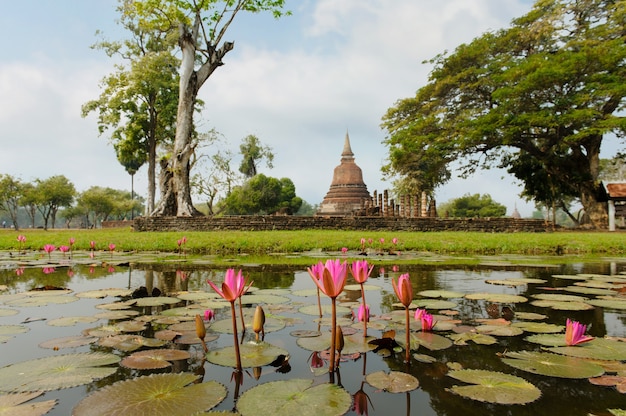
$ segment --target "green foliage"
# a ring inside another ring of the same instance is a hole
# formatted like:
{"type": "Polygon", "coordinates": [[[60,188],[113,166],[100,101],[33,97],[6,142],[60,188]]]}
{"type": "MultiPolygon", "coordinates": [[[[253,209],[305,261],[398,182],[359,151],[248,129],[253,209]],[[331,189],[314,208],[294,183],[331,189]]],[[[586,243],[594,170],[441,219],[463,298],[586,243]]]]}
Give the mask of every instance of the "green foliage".
{"type": "Polygon", "coordinates": [[[279,211],[282,213],[291,214],[298,211],[302,203],[302,199],[296,196],[294,183],[289,179],[285,178],[279,179],[266,176],[262,174],[258,174],[250,179],[241,186],[235,187],[227,198],[223,200],[221,208],[225,214],[234,215],[271,214],[279,211]]]}
{"type": "Polygon", "coordinates": [[[606,206],[598,197],[599,151],[605,135],[611,132],[622,138],[626,130],[626,119],[623,114],[626,91],[623,81],[626,71],[626,46],[623,31],[626,21],[626,3],[605,0],[576,1],[572,0],[542,0],[526,15],[514,20],[510,28],[487,33],[459,47],[450,55],[442,54],[429,61],[434,67],[427,85],[419,89],[416,96],[398,101],[383,118],[383,126],[388,132],[385,142],[389,149],[389,160],[383,169],[385,173],[416,184],[427,191],[448,181],[448,165],[454,161],[461,162],[461,175],[471,174],[477,169],[495,166],[506,169],[524,184],[523,196],[543,203],[561,205],[561,200],[574,197],[579,199],[593,224],[601,226],[606,216],[606,206]]]}
{"type": "Polygon", "coordinates": [[[0,174],[0,211],[6,211],[9,215],[13,223],[15,230],[19,229],[17,218],[17,211],[18,211],[22,185],[21,181],[7,174],[0,174]]]}
{"type": "Polygon", "coordinates": [[[77,205],[74,209],[67,212],[70,217],[77,217],[81,215],[85,217],[85,226],[94,226],[99,222],[111,219],[122,219],[131,217],[132,211],[137,212],[142,212],[142,204],[140,199],[132,198],[130,192],[113,189],[94,186],[81,193],[78,198],[77,205]]]}
{"type": "Polygon", "coordinates": [[[247,135],[242,141],[240,148],[240,152],[242,156],[242,160],[240,164],[239,171],[248,179],[258,174],[258,164],[262,159],[266,159],[267,166],[271,169],[274,156],[270,147],[262,145],[259,139],[253,135],[247,135]]]}
{"type": "Polygon", "coordinates": [[[44,180],[37,180],[34,190],[36,205],[44,220],[44,229],[48,229],[48,224],[50,219],[53,229],[56,220],[56,216],[59,208],[70,206],[73,202],[76,195],[76,191],[74,185],[64,175],[56,175],[44,180]]]}
{"type": "Polygon", "coordinates": [[[490,217],[502,217],[506,215],[506,207],[492,200],[491,196],[487,194],[482,195],[478,194],[466,194],[462,197],[454,199],[440,206],[439,210],[440,214],[452,217],[472,218],[477,217],[487,218],[490,217]]]}

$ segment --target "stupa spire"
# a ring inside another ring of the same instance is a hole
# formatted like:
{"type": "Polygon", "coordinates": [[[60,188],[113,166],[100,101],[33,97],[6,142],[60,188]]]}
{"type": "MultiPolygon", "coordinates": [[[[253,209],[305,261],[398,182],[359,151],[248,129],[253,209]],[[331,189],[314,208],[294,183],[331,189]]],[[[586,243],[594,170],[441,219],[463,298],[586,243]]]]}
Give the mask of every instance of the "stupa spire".
{"type": "Polygon", "coordinates": [[[351,148],[349,136],[348,131],[346,131],[346,133],[343,150],[341,155],[342,159],[347,158],[354,158],[354,155],[351,148]]]}

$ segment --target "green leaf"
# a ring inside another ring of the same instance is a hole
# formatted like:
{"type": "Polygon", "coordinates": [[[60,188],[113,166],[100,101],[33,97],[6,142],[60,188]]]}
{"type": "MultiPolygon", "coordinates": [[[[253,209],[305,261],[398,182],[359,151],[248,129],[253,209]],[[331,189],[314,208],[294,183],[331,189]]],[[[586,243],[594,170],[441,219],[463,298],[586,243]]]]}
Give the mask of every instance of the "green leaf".
{"type": "Polygon", "coordinates": [[[158,374],[122,381],[98,390],[81,400],[73,410],[73,416],[94,415],[124,416],[144,414],[154,416],[180,416],[194,414],[212,408],[221,402],[227,395],[226,388],[221,384],[215,381],[207,381],[200,383],[195,383],[197,376],[187,373],[179,373],[175,374],[158,374]]]}
{"type": "Polygon", "coordinates": [[[392,393],[402,393],[414,390],[419,387],[419,381],[413,376],[404,372],[391,371],[387,373],[383,371],[378,371],[380,372],[371,373],[366,376],[367,383],[376,388],[382,390],[392,393]]]}
{"type": "Polygon", "coordinates": [[[261,384],[247,391],[238,399],[236,407],[242,416],[270,415],[275,416],[340,416],[348,412],[352,403],[351,395],[344,389],[334,384],[326,383],[312,386],[314,380],[300,379],[292,379],[261,384]]]}
{"type": "Polygon", "coordinates": [[[4,395],[0,395],[0,414],[15,416],[39,416],[48,413],[56,404],[57,400],[51,400],[27,403],[23,404],[39,396],[44,392],[39,391],[37,392],[19,393],[4,395]]]}
{"type": "Polygon", "coordinates": [[[115,373],[118,367],[103,367],[110,364],[118,363],[121,359],[114,354],[102,353],[78,353],[74,354],[60,355],[21,362],[0,368],[0,391],[16,391],[21,392],[41,390],[48,391],[73,387],[89,383],[95,380],[103,378],[115,373]]]}
{"type": "Polygon", "coordinates": [[[478,293],[467,294],[465,297],[472,300],[485,300],[490,302],[499,303],[523,303],[529,300],[525,297],[517,295],[503,294],[482,292],[478,293]]]}
{"type": "Polygon", "coordinates": [[[507,374],[491,371],[466,369],[448,372],[448,376],[464,382],[474,384],[469,386],[454,386],[447,390],[464,397],[483,402],[502,404],[526,404],[537,400],[541,395],[541,391],[536,387],[522,378],[507,374]]]}
{"type": "Polygon", "coordinates": [[[547,349],[550,351],[556,353],[574,357],[595,359],[602,360],[613,360],[626,361],[626,342],[619,341],[605,338],[596,338],[592,340],[575,346],[558,347],[547,349]]]}
{"type": "MultiPolygon", "coordinates": [[[[242,367],[246,368],[253,367],[259,367],[270,364],[281,355],[289,356],[288,351],[284,349],[265,342],[249,342],[244,344],[240,345],[240,352],[242,367]]],[[[234,346],[228,346],[223,348],[209,351],[206,355],[208,361],[214,364],[230,367],[236,367],[237,363],[236,355],[234,346]]]]}
{"type": "Polygon", "coordinates": [[[596,377],[604,373],[604,369],[599,365],[580,359],[551,353],[541,352],[522,351],[520,352],[508,352],[502,360],[505,363],[515,368],[525,371],[546,376],[577,379],[596,377]]]}

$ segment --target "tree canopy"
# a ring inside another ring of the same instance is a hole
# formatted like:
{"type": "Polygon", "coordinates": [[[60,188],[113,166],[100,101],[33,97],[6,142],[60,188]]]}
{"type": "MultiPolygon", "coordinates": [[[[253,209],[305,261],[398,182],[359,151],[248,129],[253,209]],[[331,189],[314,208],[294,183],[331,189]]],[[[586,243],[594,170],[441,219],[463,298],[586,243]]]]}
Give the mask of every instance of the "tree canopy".
{"type": "Polygon", "coordinates": [[[624,116],[626,64],[626,2],[610,0],[538,0],[528,14],[514,20],[510,28],[484,34],[467,44],[460,45],[452,54],[441,54],[428,62],[434,66],[427,84],[418,90],[414,97],[400,100],[383,117],[383,126],[388,132],[385,142],[389,149],[388,161],[383,170],[390,176],[417,183],[428,192],[450,179],[450,162],[461,163],[461,175],[468,175],[481,168],[498,167],[506,169],[524,184],[522,196],[539,202],[552,204],[556,198],[579,198],[591,223],[597,226],[605,225],[606,206],[599,198],[599,155],[601,146],[606,137],[623,139],[626,128],[624,116]]]}
{"type": "Polygon", "coordinates": [[[236,186],[232,191],[222,202],[222,210],[225,214],[236,215],[271,214],[278,212],[289,214],[297,212],[302,204],[302,199],[296,196],[296,191],[295,186],[289,178],[283,178],[279,179],[266,176],[262,174],[257,174],[244,183],[242,186],[236,186]]]}
{"type": "Polygon", "coordinates": [[[447,216],[453,217],[474,218],[502,217],[506,215],[506,207],[503,205],[494,201],[490,195],[486,194],[475,194],[471,195],[468,193],[462,197],[454,199],[446,203],[442,204],[439,208],[439,212],[447,216]]]}

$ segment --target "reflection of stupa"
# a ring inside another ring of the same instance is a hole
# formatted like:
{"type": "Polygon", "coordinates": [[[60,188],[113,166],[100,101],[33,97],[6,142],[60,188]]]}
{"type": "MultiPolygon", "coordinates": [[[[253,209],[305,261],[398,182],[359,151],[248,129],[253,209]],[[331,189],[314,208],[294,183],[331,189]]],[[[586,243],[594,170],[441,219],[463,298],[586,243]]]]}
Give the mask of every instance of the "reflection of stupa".
{"type": "Polygon", "coordinates": [[[348,133],[346,133],[345,141],[340,164],[334,170],[333,178],[328,192],[324,198],[317,213],[319,215],[347,215],[362,209],[367,203],[371,201],[371,197],[363,180],[361,168],[356,165],[354,161],[354,155],[351,149],[348,133]]]}

